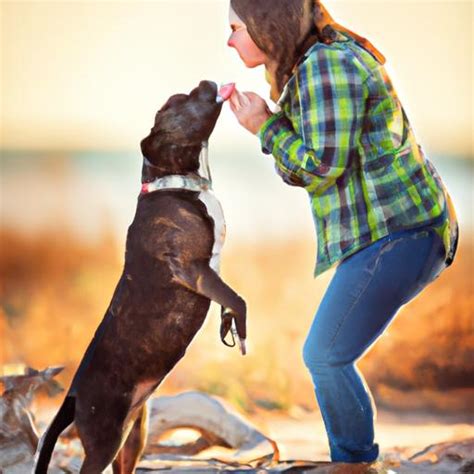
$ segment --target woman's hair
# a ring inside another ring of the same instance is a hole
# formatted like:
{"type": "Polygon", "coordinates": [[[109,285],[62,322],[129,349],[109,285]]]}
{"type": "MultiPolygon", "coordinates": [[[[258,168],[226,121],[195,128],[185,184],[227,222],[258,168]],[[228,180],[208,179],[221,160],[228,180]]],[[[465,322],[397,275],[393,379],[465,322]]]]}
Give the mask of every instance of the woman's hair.
{"type": "Polygon", "coordinates": [[[291,75],[298,60],[310,46],[317,42],[332,43],[337,35],[336,31],[343,31],[351,35],[368,49],[383,63],[384,58],[368,41],[343,27],[337,24],[319,0],[230,0],[231,7],[246,25],[249,34],[255,43],[266,55],[269,61],[266,65],[271,87],[271,99],[277,100],[291,75]]]}

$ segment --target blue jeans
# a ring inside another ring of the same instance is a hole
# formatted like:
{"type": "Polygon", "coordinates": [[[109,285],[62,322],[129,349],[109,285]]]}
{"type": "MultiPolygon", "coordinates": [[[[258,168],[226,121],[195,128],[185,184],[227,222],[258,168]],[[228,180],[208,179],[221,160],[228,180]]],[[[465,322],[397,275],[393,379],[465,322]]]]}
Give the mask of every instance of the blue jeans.
{"type": "Polygon", "coordinates": [[[441,239],[431,226],[394,233],[357,252],[340,263],[319,307],[304,346],[303,357],[312,377],[318,402],[328,435],[331,458],[333,462],[372,462],[378,457],[378,445],[374,443],[374,411],[372,397],[355,363],[385,330],[401,306],[407,303],[440,274],[445,267],[445,250],[441,239]]]}

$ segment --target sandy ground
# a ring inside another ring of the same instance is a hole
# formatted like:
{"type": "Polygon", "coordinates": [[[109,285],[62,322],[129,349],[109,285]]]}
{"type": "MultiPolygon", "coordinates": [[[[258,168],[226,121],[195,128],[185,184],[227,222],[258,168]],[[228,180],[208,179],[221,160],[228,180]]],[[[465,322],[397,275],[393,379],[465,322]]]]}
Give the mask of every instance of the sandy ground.
{"type": "MultiPolygon", "coordinates": [[[[159,454],[150,448],[145,450],[138,473],[169,472],[219,472],[226,470],[237,472],[287,472],[314,472],[330,474],[359,474],[396,472],[406,474],[440,472],[474,472],[474,427],[472,415],[441,416],[428,413],[379,410],[376,422],[376,439],[381,449],[379,461],[372,467],[360,465],[326,464],[329,459],[327,439],[323,423],[319,411],[309,411],[296,406],[287,411],[259,410],[247,415],[239,414],[232,408],[230,412],[243,418],[248,430],[255,429],[276,442],[280,453],[278,465],[275,461],[270,464],[272,449],[268,442],[263,451],[239,451],[218,447],[211,447],[193,457],[159,454]],[[265,469],[257,467],[255,459],[263,456],[266,460],[265,469]],[[298,471],[297,466],[303,469],[302,464],[310,470],[298,471]],[[439,443],[450,443],[447,447],[439,443]]],[[[62,439],[57,443],[51,466],[51,473],[56,474],[79,472],[83,452],[78,438],[62,439]]],[[[49,403],[35,403],[35,420],[41,435],[58,409],[49,399],[49,403]]],[[[194,431],[180,429],[172,433],[166,444],[175,446],[194,440],[189,438],[198,434],[194,431]]],[[[31,453],[31,459],[24,464],[10,464],[3,473],[10,474],[22,474],[27,471],[22,468],[32,466],[31,453]]],[[[156,419],[163,415],[152,415],[149,424],[157,429],[156,419]]],[[[221,418],[222,426],[229,427],[228,420],[221,418]]],[[[152,433],[159,434],[151,429],[149,441],[153,442],[152,433]]],[[[111,474],[110,466],[105,472],[111,474]]]]}
{"type": "MultiPolygon", "coordinates": [[[[430,415],[392,413],[387,411],[379,411],[376,423],[376,440],[380,446],[382,455],[386,452],[390,452],[402,450],[407,456],[417,453],[432,444],[451,441],[458,441],[468,438],[474,437],[474,424],[466,416],[464,420],[452,418],[450,419],[437,417],[430,415]]],[[[258,420],[253,420],[264,433],[277,442],[280,448],[282,459],[296,459],[328,461],[329,457],[326,433],[319,413],[313,412],[291,417],[283,415],[260,414],[258,420]]]]}
{"type": "MultiPolygon", "coordinates": [[[[431,444],[450,442],[455,442],[474,437],[474,415],[440,416],[429,414],[393,412],[385,410],[378,410],[375,427],[376,441],[379,445],[382,456],[386,453],[401,452],[405,458],[421,451],[431,444]]],[[[316,411],[308,412],[295,407],[289,413],[272,411],[260,411],[254,415],[242,415],[249,424],[254,426],[265,435],[277,442],[282,460],[294,460],[329,461],[329,453],[326,433],[320,413],[316,411]]],[[[36,412],[36,419],[42,431],[55,413],[55,408],[49,407],[36,412]]],[[[216,450],[202,453],[205,458],[220,451],[218,447],[216,450]]]]}

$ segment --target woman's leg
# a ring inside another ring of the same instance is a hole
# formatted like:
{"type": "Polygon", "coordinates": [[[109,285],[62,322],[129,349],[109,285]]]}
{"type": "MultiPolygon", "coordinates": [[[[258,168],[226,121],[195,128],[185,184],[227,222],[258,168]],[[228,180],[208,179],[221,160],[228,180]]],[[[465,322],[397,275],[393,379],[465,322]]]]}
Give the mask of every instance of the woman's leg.
{"type": "Polygon", "coordinates": [[[318,309],[303,350],[303,357],[313,379],[316,394],[328,435],[332,462],[371,462],[378,457],[378,445],[374,443],[374,410],[371,395],[355,363],[383,332],[401,306],[410,300],[441,272],[444,267],[444,248],[441,240],[433,229],[398,232],[378,241],[343,261],[339,266],[318,309]]]}

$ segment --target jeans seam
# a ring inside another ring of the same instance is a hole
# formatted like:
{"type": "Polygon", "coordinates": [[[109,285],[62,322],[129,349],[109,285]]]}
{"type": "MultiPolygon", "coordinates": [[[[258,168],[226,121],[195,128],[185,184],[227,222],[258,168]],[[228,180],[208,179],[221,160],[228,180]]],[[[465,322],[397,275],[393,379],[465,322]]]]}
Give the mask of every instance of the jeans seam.
{"type": "Polygon", "coordinates": [[[362,295],[365,291],[373,279],[374,275],[379,263],[381,257],[383,253],[383,249],[392,242],[389,238],[385,244],[381,246],[376,257],[375,264],[372,272],[364,287],[362,288],[352,304],[349,310],[348,310],[338,326],[334,335],[332,338],[326,351],[326,354],[330,352],[334,346],[337,337],[339,333],[342,326],[348,317],[352,312],[355,306],[359,301],[362,295]]]}
{"type": "MultiPolygon", "coordinates": [[[[355,390],[352,382],[348,376],[345,371],[345,368],[342,368],[341,372],[342,376],[346,379],[349,389],[351,392],[352,396],[353,396],[362,412],[364,411],[364,408],[360,402],[360,400],[355,390]]],[[[359,373],[359,377],[362,377],[361,373],[360,375],[359,373]]],[[[355,366],[354,369],[355,371],[355,366]]]]}

